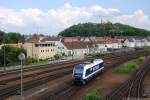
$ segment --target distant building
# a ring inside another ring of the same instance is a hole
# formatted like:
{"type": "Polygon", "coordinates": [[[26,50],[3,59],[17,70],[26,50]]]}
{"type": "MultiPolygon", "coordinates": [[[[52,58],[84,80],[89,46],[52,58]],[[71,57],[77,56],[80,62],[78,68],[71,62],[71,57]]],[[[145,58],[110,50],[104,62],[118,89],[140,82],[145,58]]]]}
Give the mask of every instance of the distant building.
{"type": "Polygon", "coordinates": [[[90,55],[91,54],[96,53],[103,53],[107,51],[106,43],[104,38],[102,37],[85,37],[87,38],[82,38],[81,41],[83,41],[87,46],[89,50],[90,55]]]}
{"type": "Polygon", "coordinates": [[[66,54],[67,54],[67,48],[64,46],[63,41],[61,38],[57,37],[46,37],[48,38],[44,38],[44,39],[40,41],[43,42],[50,43],[54,43],[55,44],[55,48],[56,52],[62,52],[66,54]]]}
{"type": "Polygon", "coordinates": [[[149,43],[149,40],[145,38],[135,37],[130,37],[126,39],[125,38],[124,45],[125,47],[129,47],[133,48],[140,47],[148,46],[149,45],[148,41],[149,43]]]}
{"type": "Polygon", "coordinates": [[[150,46],[150,38],[149,37],[143,40],[145,46],[150,46]]]}
{"type": "Polygon", "coordinates": [[[112,39],[111,43],[112,41],[112,49],[119,49],[123,47],[122,42],[116,39],[112,39]]]}
{"type": "Polygon", "coordinates": [[[88,49],[84,43],[82,42],[63,42],[63,44],[67,50],[67,54],[66,52],[67,56],[70,56],[81,57],[85,57],[83,56],[88,53],[89,50],[88,49]]]}
{"type": "Polygon", "coordinates": [[[133,38],[127,38],[126,40],[125,38],[124,45],[126,47],[134,48],[135,47],[135,43],[133,38]]]}
{"type": "Polygon", "coordinates": [[[46,59],[52,57],[56,54],[57,50],[55,41],[48,41],[47,43],[46,39],[47,41],[47,37],[35,37],[37,36],[33,37],[29,39],[24,43],[24,47],[27,51],[27,57],[30,58],[34,58],[39,60],[40,59],[46,59]]]}
{"type": "Polygon", "coordinates": [[[34,58],[39,60],[40,59],[46,59],[54,56],[56,52],[55,44],[54,43],[50,43],[41,42],[37,43],[26,43],[25,42],[24,47],[27,51],[27,57],[30,58],[34,58]]]}
{"type": "Polygon", "coordinates": [[[141,37],[143,38],[137,37],[113,37],[115,38],[109,37],[65,37],[61,38],[55,37],[35,36],[32,37],[27,39],[24,45],[23,46],[27,51],[27,57],[29,57],[39,59],[46,59],[52,57],[57,53],[63,52],[66,56],[83,57],[85,56],[83,55],[89,54],[102,53],[107,52],[107,49],[120,49],[124,47],[134,48],[135,47],[139,47],[150,46],[150,39],[148,36],[147,38],[141,37]]]}

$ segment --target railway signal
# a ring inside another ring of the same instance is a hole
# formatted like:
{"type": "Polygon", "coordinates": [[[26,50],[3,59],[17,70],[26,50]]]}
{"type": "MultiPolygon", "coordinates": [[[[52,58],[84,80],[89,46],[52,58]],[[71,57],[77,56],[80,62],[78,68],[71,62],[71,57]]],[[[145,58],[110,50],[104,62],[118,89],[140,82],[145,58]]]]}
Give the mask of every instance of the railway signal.
{"type": "Polygon", "coordinates": [[[23,94],[23,60],[25,60],[25,54],[24,53],[20,53],[18,57],[18,58],[21,62],[21,99],[23,100],[24,99],[23,94]]]}

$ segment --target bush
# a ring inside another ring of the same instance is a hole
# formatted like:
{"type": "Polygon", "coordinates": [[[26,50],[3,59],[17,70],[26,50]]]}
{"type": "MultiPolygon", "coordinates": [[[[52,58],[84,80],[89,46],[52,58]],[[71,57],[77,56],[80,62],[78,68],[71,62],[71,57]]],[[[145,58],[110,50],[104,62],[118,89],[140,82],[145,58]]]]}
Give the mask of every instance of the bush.
{"type": "Polygon", "coordinates": [[[128,72],[132,71],[137,68],[137,67],[136,63],[132,62],[128,62],[128,63],[122,65],[121,64],[117,70],[118,73],[130,73],[128,72]]]}
{"type": "Polygon", "coordinates": [[[141,57],[139,58],[134,60],[134,62],[138,65],[145,62],[145,57],[141,57]]]}
{"type": "Polygon", "coordinates": [[[51,57],[47,60],[52,61],[56,60],[55,59],[54,57],[51,57]]]}
{"type": "Polygon", "coordinates": [[[38,60],[36,59],[31,58],[27,58],[25,62],[26,65],[28,65],[38,62],[38,60]]]}
{"type": "Polygon", "coordinates": [[[139,68],[141,64],[143,64],[145,61],[145,57],[140,57],[140,58],[133,60],[119,66],[115,71],[115,72],[120,73],[126,74],[139,68]]]}
{"type": "Polygon", "coordinates": [[[106,86],[104,85],[105,86],[100,85],[102,86],[98,87],[90,93],[85,97],[84,96],[84,100],[103,100],[103,98],[100,94],[104,89],[106,86]]]}
{"type": "Polygon", "coordinates": [[[84,100],[102,100],[102,98],[98,93],[96,90],[92,92],[90,94],[84,98],[84,100]]]}
{"type": "Polygon", "coordinates": [[[59,59],[64,56],[65,56],[65,53],[63,52],[59,52],[55,54],[54,57],[57,61],[59,59]]]}

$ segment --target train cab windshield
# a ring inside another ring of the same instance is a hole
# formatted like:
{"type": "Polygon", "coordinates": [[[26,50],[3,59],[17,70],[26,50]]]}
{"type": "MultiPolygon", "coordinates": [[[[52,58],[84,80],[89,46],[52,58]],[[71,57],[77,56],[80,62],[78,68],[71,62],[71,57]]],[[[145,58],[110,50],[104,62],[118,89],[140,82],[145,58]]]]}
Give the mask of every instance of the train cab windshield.
{"type": "Polygon", "coordinates": [[[74,71],[74,73],[77,73],[75,74],[79,73],[83,73],[83,69],[84,65],[82,64],[78,64],[80,65],[76,65],[74,71]]]}

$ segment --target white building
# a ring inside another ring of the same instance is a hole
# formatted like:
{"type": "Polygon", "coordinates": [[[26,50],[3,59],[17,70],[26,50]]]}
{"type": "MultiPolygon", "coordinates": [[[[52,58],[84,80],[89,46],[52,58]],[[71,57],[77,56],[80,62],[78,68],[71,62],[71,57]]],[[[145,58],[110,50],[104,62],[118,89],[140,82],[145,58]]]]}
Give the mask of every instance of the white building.
{"type": "Polygon", "coordinates": [[[99,53],[103,53],[107,51],[107,47],[105,41],[106,40],[102,37],[88,37],[84,38],[81,38],[81,42],[82,40],[87,46],[89,50],[88,54],[89,53],[92,54],[99,53]]]}
{"type": "Polygon", "coordinates": [[[103,42],[98,42],[96,45],[97,51],[96,49],[97,53],[103,53],[107,52],[107,47],[105,43],[103,42]]]}
{"type": "Polygon", "coordinates": [[[63,44],[65,47],[67,51],[66,55],[69,56],[80,57],[84,57],[84,55],[88,53],[89,50],[88,49],[84,43],[82,42],[64,42],[63,44]]]}
{"type": "Polygon", "coordinates": [[[127,47],[133,47],[131,48],[139,47],[143,47],[147,45],[148,45],[148,40],[144,38],[127,38],[124,42],[124,46],[127,47]]]}
{"type": "Polygon", "coordinates": [[[127,40],[126,38],[123,44],[125,47],[129,47],[134,48],[135,47],[135,43],[133,39],[134,38],[128,38],[127,40]]]}
{"type": "Polygon", "coordinates": [[[112,48],[112,46],[113,48],[112,43],[106,43],[106,47],[108,48],[112,48]]]}
{"type": "Polygon", "coordinates": [[[62,38],[54,37],[48,37],[40,41],[43,42],[50,43],[54,43],[55,44],[56,52],[65,52],[63,53],[67,54],[67,49],[64,45],[61,39],[62,38]]]}
{"type": "Polygon", "coordinates": [[[117,40],[112,40],[112,49],[119,49],[123,47],[122,43],[117,40]]]}
{"type": "Polygon", "coordinates": [[[150,46],[150,39],[149,38],[145,38],[143,41],[145,46],[150,46]]]}

